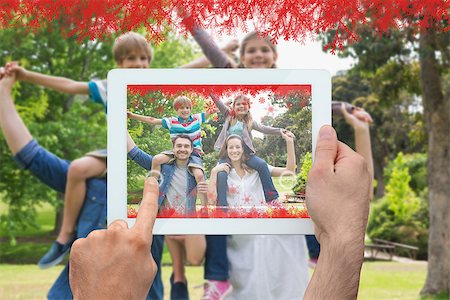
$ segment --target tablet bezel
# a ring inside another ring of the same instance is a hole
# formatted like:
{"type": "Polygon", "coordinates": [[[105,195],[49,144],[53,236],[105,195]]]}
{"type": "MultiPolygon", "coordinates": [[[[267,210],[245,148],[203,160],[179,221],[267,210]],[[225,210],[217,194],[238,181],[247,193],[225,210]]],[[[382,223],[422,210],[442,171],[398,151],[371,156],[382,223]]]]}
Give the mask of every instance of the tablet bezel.
{"type": "MultiPolygon", "coordinates": [[[[312,116],[312,149],[315,149],[317,134],[322,125],[331,124],[331,74],[324,70],[245,69],[114,69],[109,72],[107,89],[108,101],[108,139],[107,218],[108,224],[118,219],[126,220],[130,227],[134,224],[135,218],[127,218],[127,140],[126,136],[127,128],[127,86],[132,85],[163,85],[176,84],[182,86],[203,84],[208,85],[214,84],[221,85],[271,85],[294,84],[311,86],[312,116]]],[[[308,218],[218,218],[158,218],[155,223],[153,234],[313,234],[313,222],[308,218]]]]}

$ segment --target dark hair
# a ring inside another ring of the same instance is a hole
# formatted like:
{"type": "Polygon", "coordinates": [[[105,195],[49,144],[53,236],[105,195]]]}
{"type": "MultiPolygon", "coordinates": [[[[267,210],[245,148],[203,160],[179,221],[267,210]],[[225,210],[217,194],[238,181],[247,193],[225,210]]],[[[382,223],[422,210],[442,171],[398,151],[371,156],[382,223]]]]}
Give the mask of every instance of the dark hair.
{"type": "Polygon", "coordinates": [[[232,139],[237,139],[241,141],[242,149],[243,149],[242,160],[245,161],[249,158],[245,152],[244,142],[242,137],[238,135],[233,134],[229,136],[228,136],[221,148],[219,154],[219,158],[224,159],[225,159],[228,161],[230,161],[230,159],[227,152],[228,144],[228,142],[232,139]]]}
{"type": "Polygon", "coordinates": [[[175,146],[175,143],[177,139],[181,138],[189,140],[191,145],[191,148],[193,148],[193,142],[189,135],[184,134],[180,134],[176,136],[175,137],[172,141],[173,146],[175,146]]]}

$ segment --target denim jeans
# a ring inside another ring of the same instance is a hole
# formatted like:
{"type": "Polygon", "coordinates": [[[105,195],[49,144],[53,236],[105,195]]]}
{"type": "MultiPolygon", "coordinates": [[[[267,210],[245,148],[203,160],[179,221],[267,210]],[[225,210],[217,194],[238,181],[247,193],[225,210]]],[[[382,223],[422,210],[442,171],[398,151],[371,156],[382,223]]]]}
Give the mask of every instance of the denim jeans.
{"type": "Polygon", "coordinates": [[[206,235],[206,242],[207,244],[205,256],[204,277],[207,280],[222,280],[220,281],[228,280],[229,276],[229,267],[226,249],[227,249],[227,236],[223,235],[206,235]]]}
{"type": "Polygon", "coordinates": [[[313,258],[317,259],[319,257],[320,251],[320,245],[317,240],[315,236],[316,235],[305,235],[306,240],[307,244],[308,251],[309,253],[309,257],[313,259],[313,258]]]}
{"type": "MultiPolygon", "coordinates": [[[[245,163],[251,168],[257,171],[259,175],[262,185],[265,197],[266,202],[269,202],[280,197],[274,185],[267,163],[262,159],[257,156],[253,153],[254,154],[249,154],[249,159],[245,163]]],[[[228,187],[227,182],[228,174],[224,171],[222,171],[217,173],[217,201],[219,206],[227,206],[228,204],[226,197],[227,197],[227,191],[228,187]]],[[[230,162],[224,159],[220,159],[218,163],[223,163],[230,162]]]]}
{"type": "MultiPolygon", "coordinates": [[[[17,153],[13,158],[22,169],[27,169],[36,177],[45,184],[59,192],[64,193],[67,180],[67,173],[70,162],[66,160],[61,159],[40,146],[35,140],[32,140],[17,153]]],[[[87,181],[87,190],[84,204],[80,212],[77,227],[77,238],[85,237],[93,230],[105,228],[106,220],[106,180],[94,178],[87,181]]],[[[73,297],[69,283],[69,264],[67,264],[49,291],[47,297],[50,299],[72,299],[73,297]]],[[[159,269],[147,299],[163,299],[163,287],[159,269]]],[[[154,236],[151,252],[159,268],[161,258],[164,238],[161,236],[154,236]]]]}

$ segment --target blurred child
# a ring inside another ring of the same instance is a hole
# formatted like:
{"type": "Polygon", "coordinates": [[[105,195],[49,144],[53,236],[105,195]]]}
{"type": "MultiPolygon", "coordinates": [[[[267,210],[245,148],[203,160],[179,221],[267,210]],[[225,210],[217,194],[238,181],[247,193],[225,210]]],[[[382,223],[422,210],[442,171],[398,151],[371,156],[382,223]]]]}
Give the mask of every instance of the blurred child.
{"type": "MultiPolygon", "coordinates": [[[[92,152],[81,158],[74,160],[70,165],[67,176],[67,183],[64,202],[64,208],[62,226],[56,240],[52,245],[50,249],[41,259],[38,263],[39,268],[47,268],[58,264],[69,250],[75,238],[75,227],[78,216],[83,204],[86,191],[86,179],[93,177],[106,176],[106,150],[101,150],[92,152]]],[[[6,74],[14,72],[18,80],[25,81],[36,84],[65,93],[72,94],[81,94],[90,95],[91,100],[96,103],[103,105],[106,112],[107,104],[107,80],[94,80],[87,82],[76,81],[68,78],[47,75],[27,70],[17,64],[17,62],[10,62],[5,65],[6,74]]],[[[113,55],[117,65],[120,68],[148,68],[153,57],[153,50],[151,46],[144,37],[139,34],[132,32],[128,32],[116,38],[113,47],[113,55]]]]}

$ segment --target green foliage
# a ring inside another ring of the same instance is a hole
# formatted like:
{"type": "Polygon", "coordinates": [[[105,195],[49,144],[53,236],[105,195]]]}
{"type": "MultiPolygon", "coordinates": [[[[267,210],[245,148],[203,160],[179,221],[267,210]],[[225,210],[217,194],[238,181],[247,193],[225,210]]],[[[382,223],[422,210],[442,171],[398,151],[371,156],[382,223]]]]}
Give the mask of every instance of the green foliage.
{"type": "MultiPolygon", "coordinates": [[[[86,96],[67,95],[35,86],[21,81],[16,86],[13,95],[17,109],[34,137],[43,146],[62,158],[72,160],[79,157],[92,150],[106,147],[106,120],[103,108],[90,102],[86,96]]],[[[22,28],[7,29],[0,31],[0,39],[5,47],[0,48],[0,66],[11,60],[18,60],[24,68],[41,73],[64,77],[79,81],[88,81],[94,78],[106,78],[107,72],[115,66],[111,50],[116,34],[109,35],[102,40],[78,40],[74,37],[67,38],[62,35],[60,28],[67,25],[63,20],[54,20],[33,31],[22,28]]],[[[62,205],[55,192],[41,183],[27,172],[20,171],[12,160],[4,159],[0,165],[0,187],[1,201],[6,204],[6,209],[0,212],[0,228],[8,233],[12,239],[22,230],[29,226],[37,227],[35,206],[40,203],[49,202],[57,209],[62,205]]],[[[193,58],[193,50],[188,41],[178,39],[170,34],[167,40],[155,52],[154,67],[169,67],[178,66],[193,58]]],[[[145,149],[152,153],[168,146],[160,145],[156,137],[145,149]]],[[[5,158],[11,155],[0,133],[0,156],[5,158]]]]}
{"type": "MultiPolygon", "coordinates": [[[[285,109],[285,112],[273,118],[269,116],[263,118],[262,123],[270,126],[288,129],[296,135],[295,142],[295,153],[297,161],[297,165],[301,165],[301,160],[307,152],[311,152],[312,144],[312,139],[311,135],[312,129],[312,113],[310,99],[310,94],[299,92],[282,97],[271,97],[270,101],[272,105],[285,109]]],[[[286,142],[278,136],[266,135],[262,141],[254,138],[254,145],[257,154],[271,164],[275,166],[285,165],[287,157],[286,152],[286,142]]]]}
{"type": "Polygon", "coordinates": [[[306,153],[303,159],[300,173],[297,175],[296,182],[292,189],[293,193],[297,194],[301,194],[305,193],[307,181],[308,174],[312,166],[312,156],[310,152],[306,153]]]}
{"type": "MultiPolygon", "coordinates": [[[[424,153],[414,153],[410,154],[403,154],[403,164],[409,171],[409,175],[411,179],[410,185],[414,192],[418,195],[422,194],[426,190],[427,186],[427,155],[424,153]]],[[[385,173],[384,178],[387,182],[392,175],[393,170],[396,166],[396,162],[395,160],[388,163],[385,169],[385,173]]]]}
{"type": "Polygon", "coordinates": [[[419,246],[419,251],[418,256],[422,258],[426,257],[427,251],[428,227],[428,210],[426,201],[421,201],[409,184],[411,180],[403,153],[399,154],[392,164],[392,169],[386,189],[386,196],[372,205],[368,226],[368,234],[370,238],[378,238],[396,242],[419,246]]]}

